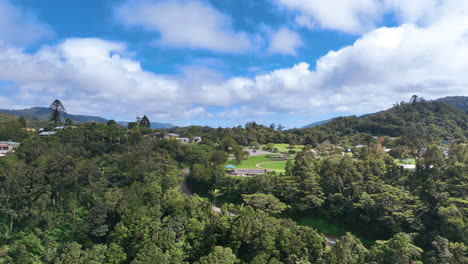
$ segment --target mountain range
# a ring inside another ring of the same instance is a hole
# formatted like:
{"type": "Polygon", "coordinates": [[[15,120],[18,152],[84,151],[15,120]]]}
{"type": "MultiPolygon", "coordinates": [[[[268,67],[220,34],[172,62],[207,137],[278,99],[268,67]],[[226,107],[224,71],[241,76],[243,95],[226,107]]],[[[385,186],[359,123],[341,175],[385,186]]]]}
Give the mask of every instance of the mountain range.
{"type": "MultiPolygon", "coordinates": [[[[33,107],[33,108],[14,110],[0,109],[0,113],[5,114],[17,116],[22,116],[30,118],[36,120],[48,120],[49,118],[50,109],[45,107],[33,107]]],[[[77,115],[66,113],[62,116],[66,119],[69,118],[76,122],[81,123],[88,122],[107,123],[109,120],[105,118],[97,116],[77,115]]],[[[175,126],[173,124],[166,123],[151,122],[151,129],[164,128],[171,128],[175,126]]],[[[125,126],[130,122],[127,121],[118,121],[119,124],[125,126]]]]}

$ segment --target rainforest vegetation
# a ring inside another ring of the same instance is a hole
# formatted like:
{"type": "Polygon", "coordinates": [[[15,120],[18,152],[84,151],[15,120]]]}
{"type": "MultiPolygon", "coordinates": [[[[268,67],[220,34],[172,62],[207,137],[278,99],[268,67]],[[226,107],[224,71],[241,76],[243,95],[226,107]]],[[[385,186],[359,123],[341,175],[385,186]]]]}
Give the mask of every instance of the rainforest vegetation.
{"type": "MultiPolygon", "coordinates": [[[[312,128],[284,130],[282,126],[273,124],[266,126],[251,122],[242,127],[227,128],[191,127],[152,130],[146,115],[143,123],[134,123],[128,128],[111,121],[106,124],[88,122],[66,126],[50,136],[39,136],[37,132],[27,129],[29,120],[6,118],[0,122],[0,141],[12,140],[21,143],[15,151],[0,159],[0,263],[114,264],[121,263],[141,264],[146,263],[253,263],[257,264],[304,263],[468,263],[468,149],[468,114],[462,110],[440,102],[429,102],[415,98],[410,102],[397,103],[392,109],[365,117],[347,117],[335,119],[324,125],[312,128]],[[241,162],[245,157],[244,149],[251,148],[273,151],[274,143],[290,145],[294,153],[294,162],[286,162],[285,172],[269,172],[251,177],[227,176],[224,166],[230,158],[241,162]],[[327,243],[324,232],[307,225],[300,219],[319,219],[326,223],[339,225],[344,230],[333,244],[327,243]],[[177,133],[191,139],[200,135],[201,143],[182,144],[179,140],[163,138],[167,133],[177,133]],[[415,159],[415,170],[409,170],[398,165],[396,160],[415,159]],[[197,194],[191,195],[180,190],[185,183],[197,194]],[[213,205],[222,209],[213,211],[213,205]]],[[[46,129],[50,130],[61,121],[56,116],[46,129]]]]}

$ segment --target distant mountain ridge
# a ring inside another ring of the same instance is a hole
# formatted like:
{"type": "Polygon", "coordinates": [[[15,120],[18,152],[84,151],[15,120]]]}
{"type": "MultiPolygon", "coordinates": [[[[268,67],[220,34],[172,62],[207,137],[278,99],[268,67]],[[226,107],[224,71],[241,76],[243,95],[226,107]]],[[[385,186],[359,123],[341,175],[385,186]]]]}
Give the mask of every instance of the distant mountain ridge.
{"type": "MultiPolygon", "coordinates": [[[[432,101],[448,104],[452,105],[466,112],[468,112],[468,96],[448,96],[446,97],[437,99],[432,101]]],[[[328,123],[338,118],[342,118],[344,116],[340,116],[332,118],[326,120],[318,121],[310,124],[303,127],[301,128],[307,128],[314,127],[327,124],[328,123]]],[[[386,111],[381,111],[373,113],[367,114],[365,114],[358,117],[360,118],[364,118],[376,115],[384,112],[386,111]]]]}
{"type": "Polygon", "coordinates": [[[442,98],[435,100],[435,101],[443,103],[450,104],[465,111],[466,113],[468,110],[468,96],[450,96],[442,98]]]}
{"type": "Polygon", "coordinates": [[[303,127],[301,128],[307,128],[314,127],[325,124],[331,121],[336,118],[337,118],[339,117],[336,117],[332,118],[325,120],[315,122],[310,124],[303,127]]]}
{"type": "MultiPolygon", "coordinates": [[[[33,108],[14,110],[0,109],[0,113],[11,115],[28,117],[30,118],[42,120],[48,120],[49,118],[50,109],[45,107],[33,107],[33,108]]],[[[66,113],[64,115],[65,119],[69,118],[76,122],[80,123],[89,122],[103,123],[107,123],[109,120],[101,117],[95,116],[81,115],[77,115],[66,113]]],[[[151,129],[162,128],[171,128],[175,126],[168,123],[163,123],[151,122],[151,129]]],[[[125,121],[120,121],[119,124],[123,124],[127,125],[129,123],[125,121]]]]}

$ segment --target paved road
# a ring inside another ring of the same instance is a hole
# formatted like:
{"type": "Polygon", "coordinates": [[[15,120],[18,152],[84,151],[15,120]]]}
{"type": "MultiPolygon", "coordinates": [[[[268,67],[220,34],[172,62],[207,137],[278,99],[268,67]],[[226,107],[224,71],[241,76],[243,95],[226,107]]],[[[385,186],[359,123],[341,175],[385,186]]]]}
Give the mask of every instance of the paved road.
{"type": "Polygon", "coordinates": [[[256,156],[270,154],[274,154],[276,153],[272,153],[267,151],[260,150],[256,150],[254,153],[253,150],[254,149],[244,149],[244,151],[248,151],[249,152],[249,156],[256,156]]]}

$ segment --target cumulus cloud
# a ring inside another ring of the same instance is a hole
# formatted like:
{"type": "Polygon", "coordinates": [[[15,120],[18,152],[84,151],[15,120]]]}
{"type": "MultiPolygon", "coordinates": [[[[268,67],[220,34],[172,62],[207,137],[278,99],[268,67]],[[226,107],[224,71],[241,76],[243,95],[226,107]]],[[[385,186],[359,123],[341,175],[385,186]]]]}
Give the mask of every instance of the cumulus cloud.
{"type": "Polygon", "coordinates": [[[173,1],[153,1],[131,0],[125,2],[116,9],[115,13],[117,18],[125,25],[133,27],[138,26],[150,32],[158,32],[161,36],[154,43],[175,47],[198,48],[222,52],[236,53],[248,50],[252,45],[250,40],[246,33],[237,31],[233,28],[231,18],[227,15],[213,8],[212,6],[195,1],[190,0],[186,1],[179,0],[173,1]]]}
{"type": "Polygon", "coordinates": [[[53,33],[52,29],[46,24],[42,22],[32,13],[21,9],[14,5],[9,0],[0,0],[0,42],[23,46],[33,43],[43,38],[51,37],[53,33]]]}
{"type": "Polygon", "coordinates": [[[352,34],[360,34],[368,32],[377,27],[382,20],[383,16],[387,14],[395,16],[400,23],[413,23],[419,25],[428,25],[438,20],[451,12],[466,12],[468,8],[468,1],[462,0],[312,0],[276,0],[279,6],[283,7],[296,13],[296,21],[299,25],[311,28],[316,28],[316,27],[340,31],[352,34]]]}
{"type": "Polygon", "coordinates": [[[377,111],[391,106],[395,101],[408,100],[413,93],[431,99],[449,95],[468,95],[468,20],[463,10],[453,10],[424,26],[410,23],[395,27],[384,27],[373,30],[364,35],[351,45],[335,51],[331,51],[317,61],[315,67],[303,61],[289,68],[279,69],[249,77],[238,76],[226,79],[220,75],[203,69],[191,68],[178,75],[162,75],[144,70],[125,44],[97,39],[68,39],[54,46],[45,46],[33,54],[8,46],[0,46],[0,80],[7,81],[9,86],[14,86],[17,91],[9,101],[20,101],[28,105],[46,105],[56,98],[61,98],[72,113],[97,114],[112,117],[132,118],[138,114],[167,120],[190,119],[242,119],[271,116],[289,115],[291,121],[298,117],[336,113],[363,113],[377,111]],[[218,113],[211,111],[212,107],[222,109],[218,113]]]}
{"type": "Polygon", "coordinates": [[[280,6],[298,12],[296,20],[299,25],[311,28],[316,27],[321,27],[329,29],[338,30],[354,34],[363,32],[372,28],[379,17],[381,12],[379,2],[378,0],[316,0],[312,1],[308,0],[277,0],[280,6]]]}
{"type": "Polygon", "coordinates": [[[286,28],[281,28],[272,35],[269,48],[267,49],[271,53],[277,53],[287,55],[296,55],[296,49],[300,47],[302,43],[301,37],[297,33],[286,28]]]}

